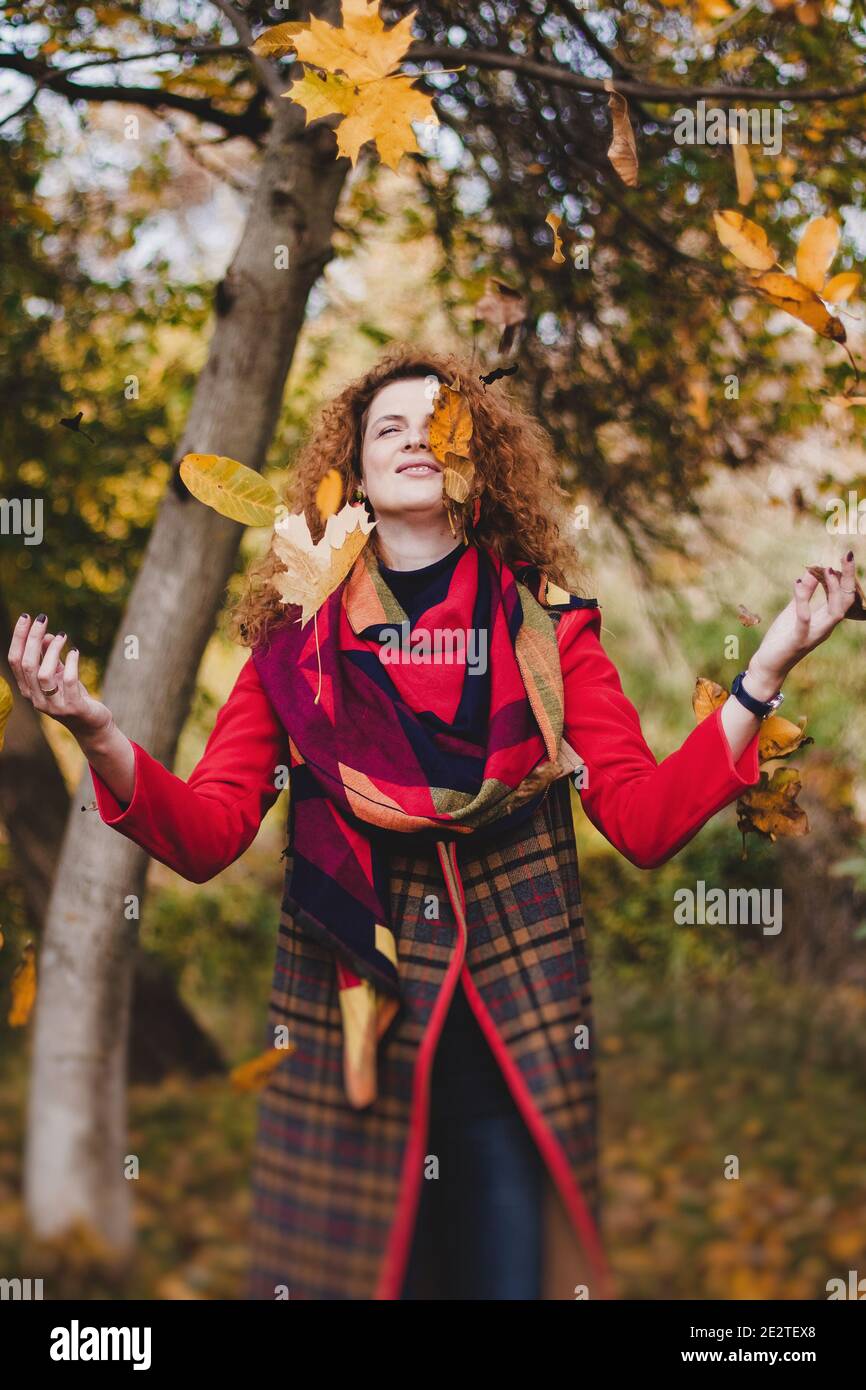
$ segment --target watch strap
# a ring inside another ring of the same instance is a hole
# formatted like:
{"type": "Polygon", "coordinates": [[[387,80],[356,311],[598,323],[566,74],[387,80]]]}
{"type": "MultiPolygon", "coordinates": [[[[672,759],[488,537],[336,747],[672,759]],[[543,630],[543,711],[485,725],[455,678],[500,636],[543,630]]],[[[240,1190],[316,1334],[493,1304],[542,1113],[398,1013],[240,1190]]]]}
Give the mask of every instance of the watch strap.
{"type": "Polygon", "coordinates": [[[784,699],[784,695],[780,690],[768,701],[764,702],[757,699],[748,693],[743,687],[742,682],[747,673],[744,669],[735,677],[731,686],[731,694],[748,710],[761,719],[765,718],[778,708],[784,699]]]}

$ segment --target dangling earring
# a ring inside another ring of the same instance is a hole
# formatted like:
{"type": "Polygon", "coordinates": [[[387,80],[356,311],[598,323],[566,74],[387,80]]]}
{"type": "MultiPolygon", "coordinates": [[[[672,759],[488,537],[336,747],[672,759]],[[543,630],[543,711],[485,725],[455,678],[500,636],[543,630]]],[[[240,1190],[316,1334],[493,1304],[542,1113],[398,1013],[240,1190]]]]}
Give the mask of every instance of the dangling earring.
{"type": "Polygon", "coordinates": [[[355,490],[355,498],[359,501],[363,501],[366,495],[363,487],[360,483],[355,490]]]}

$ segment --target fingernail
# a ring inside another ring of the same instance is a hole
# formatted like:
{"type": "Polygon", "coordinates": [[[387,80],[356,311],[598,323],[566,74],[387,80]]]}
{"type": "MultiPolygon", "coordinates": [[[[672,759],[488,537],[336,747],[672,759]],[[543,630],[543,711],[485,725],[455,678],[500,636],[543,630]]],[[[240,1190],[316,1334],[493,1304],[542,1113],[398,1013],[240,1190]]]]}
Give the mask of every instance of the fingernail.
{"type": "Polygon", "coordinates": [[[47,615],[43,613],[36,616],[36,622],[39,623],[46,621],[47,615]]]}
{"type": "Polygon", "coordinates": [[[65,638],[67,633],[63,632],[58,632],[60,633],[56,634],[58,637],[62,637],[65,638]]]}
{"type": "Polygon", "coordinates": [[[29,614],[25,613],[24,613],[20,615],[19,621],[23,621],[25,619],[29,618],[29,614]]]}
{"type": "Polygon", "coordinates": [[[846,554],[846,560],[850,562],[853,558],[853,551],[851,550],[846,554]]]}

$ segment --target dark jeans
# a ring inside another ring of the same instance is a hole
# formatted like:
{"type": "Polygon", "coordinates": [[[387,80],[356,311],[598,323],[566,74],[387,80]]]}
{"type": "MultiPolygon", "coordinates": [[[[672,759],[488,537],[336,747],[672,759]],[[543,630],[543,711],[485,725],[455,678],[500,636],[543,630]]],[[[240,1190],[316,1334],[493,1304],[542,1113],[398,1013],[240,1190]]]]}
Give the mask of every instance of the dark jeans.
{"type": "Polygon", "coordinates": [[[543,1159],[515,1106],[506,1114],[465,1118],[432,1116],[427,1152],[439,1159],[439,1178],[423,1178],[414,1240],[401,1299],[439,1299],[536,1300],[541,1298],[543,1159]]]}

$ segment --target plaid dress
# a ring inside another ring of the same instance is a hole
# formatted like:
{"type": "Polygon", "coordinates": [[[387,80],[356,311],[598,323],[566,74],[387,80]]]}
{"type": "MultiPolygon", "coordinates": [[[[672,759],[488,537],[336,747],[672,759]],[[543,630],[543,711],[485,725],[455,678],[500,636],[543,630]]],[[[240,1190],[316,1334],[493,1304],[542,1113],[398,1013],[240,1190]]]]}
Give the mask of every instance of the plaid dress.
{"type": "Polygon", "coordinates": [[[390,893],[406,1007],[380,1045],[378,1099],[366,1110],[353,1109],[346,1100],[342,1078],[342,1028],[332,953],[300,930],[287,889],[292,872],[290,845],[267,1027],[286,1026],[294,1049],[272,1075],[261,1097],[253,1173],[252,1260],[247,1287],[248,1298],[399,1299],[409,1255],[425,1171],[430,1077],[437,1042],[458,978],[462,975],[469,1002],[503,1072],[507,1085],[545,1161],[545,1298],[606,1297],[613,1293],[600,1238],[596,1084],[589,976],[569,782],[559,778],[531,820],[476,849],[467,842],[392,854],[390,893]]]}

